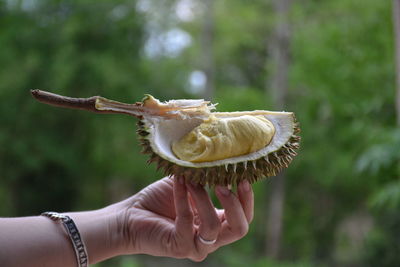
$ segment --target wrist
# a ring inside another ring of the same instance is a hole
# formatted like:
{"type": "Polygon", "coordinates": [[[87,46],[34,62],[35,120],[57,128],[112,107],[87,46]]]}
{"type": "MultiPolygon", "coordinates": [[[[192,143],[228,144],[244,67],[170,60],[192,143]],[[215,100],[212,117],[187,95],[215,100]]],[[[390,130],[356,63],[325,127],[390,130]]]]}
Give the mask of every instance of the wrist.
{"type": "Polygon", "coordinates": [[[111,238],[115,244],[119,247],[120,255],[125,254],[139,254],[135,244],[135,240],[137,235],[131,230],[137,228],[132,226],[135,222],[135,215],[133,211],[135,210],[135,203],[137,203],[138,195],[135,195],[118,203],[117,203],[105,208],[115,211],[115,226],[113,232],[114,233],[111,238]]]}
{"type": "Polygon", "coordinates": [[[115,256],[123,254],[123,243],[120,238],[122,234],[119,228],[118,221],[119,217],[117,211],[112,209],[106,208],[92,211],[68,213],[67,215],[73,219],[78,229],[85,244],[89,259],[89,263],[92,264],[102,261],[115,256]]]}

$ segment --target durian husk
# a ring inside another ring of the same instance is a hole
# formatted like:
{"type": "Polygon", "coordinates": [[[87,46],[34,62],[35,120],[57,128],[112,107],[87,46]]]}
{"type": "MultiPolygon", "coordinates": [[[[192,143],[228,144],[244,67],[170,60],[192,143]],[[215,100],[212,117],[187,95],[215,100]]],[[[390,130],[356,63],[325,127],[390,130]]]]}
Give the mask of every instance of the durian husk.
{"type": "Polygon", "coordinates": [[[165,175],[183,176],[187,181],[192,181],[204,185],[234,185],[246,180],[253,183],[265,177],[274,176],[288,166],[297,154],[296,150],[299,148],[300,137],[298,135],[300,129],[294,114],[290,112],[253,111],[249,112],[211,112],[216,106],[202,99],[188,100],[184,99],[161,102],[148,94],[140,103],[128,104],[111,100],[98,96],[86,98],[75,98],[63,96],[40,90],[35,89],[30,91],[34,98],[41,102],[51,105],[66,108],[79,109],[99,113],[105,113],[126,114],[139,118],[137,132],[143,148],[142,152],[150,155],[148,162],[157,164],[157,169],[161,169],[165,175]],[[171,139],[177,140],[197,126],[211,115],[219,117],[228,117],[246,115],[263,115],[273,123],[275,128],[275,133],[270,144],[258,151],[245,155],[209,162],[194,163],[178,159],[171,151],[171,139]],[[281,122],[278,118],[284,118],[281,122]]]}
{"type": "MultiPolygon", "coordinates": [[[[300,136],[297,135],[300,131],[299,125],[296,120],[295,115],[287,112],[285,115],[291,117],[292,123],[288,126],[293,128],[285,143],[275,150],[265,155],[259,155],[255,152],[251,157],[241,156],[241,161],[228,159],[220,161],[201,163],[197,163],[183,162],[178,159],[174,159],[172,156],[162,152],[154,141],[154,127],[160,122],[151,117],[141,117],[137,124],[138,128],[137,132],[140,142],[143,147],[142,153],[151,155],[147,163],[155,163],[157,166],[157,170],[161,170],[165,175],[174,176],[182,176],[188,181],[192,181],[200,184],[212,186],[217,185],[235,185],[244,180],[254,183],[265,177],[275,176],[285,168],[287,168],[297,154],[296,150],[299,148],[300,136]]],[[[229,113],[213,112],[212,114],[216,116],[238,116],[248,114],[252,114],[257,115],[266,111],[254,111],[252,112],[233,112],[229,113]]],[[[200,119],[192,118],[193,128],[197,126],[201,121],[200,119]]],[[[266,112],[273,116],[277,116],[285,112],[266,112]]],[[[175,123],[181,123],[183,120],[179,120],[175,123]]],[[[177,128],[171,125],[172,130],[177,128]]]]}

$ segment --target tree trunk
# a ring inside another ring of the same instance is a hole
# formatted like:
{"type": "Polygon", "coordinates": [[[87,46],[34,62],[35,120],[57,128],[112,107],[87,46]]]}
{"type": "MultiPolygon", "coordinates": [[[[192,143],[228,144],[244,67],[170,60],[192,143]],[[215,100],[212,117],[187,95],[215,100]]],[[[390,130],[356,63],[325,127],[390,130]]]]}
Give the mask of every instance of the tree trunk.
{"type": "Polygon", "coordinates": [[[283,214],[285,194],[285,175],[282,173],[277,176],[272,178],[271,177],[271,182],[267,184],[269,192],[268,212],[266,236],[266,256],[275,259],[279,258],[281,244],[283,220],[283,214]]]}
{"type": "MultiPolygon", "coordinates": [[[[275,11],[276,21],[274,34],[269,45],[269,50],[272,62],[271,67],[271,76],[267,88],[269,94],[273,96],[274,108],[279,110],[283,110],[287,101],[288,91],[288,70],[290,62],[290,54],[289,47],[290,39],[289,16],[289,12],[291,4],[291,0],[273,0],[275,11]]],[[[285,175],[282,173],[276,177],[272,178],[270,183],[266,183],[269,193],[270,191],[268,204],[266,232],[266,255],[271,258],[278,258],[280,253],[282,235],[283,215],[285,192],[285,175]]]]}
{"type": "Polygon", "coordinates": [[[397,125],[400,126],[400,0],[393,0],[393,18],[394,26],[395,48],[395,52],[396,58],[395,56],[396,66],[396,109],[397,125]]]}
{"type": "Polygon", "coordinates": [[[205,6],[204,18],[203,27],[201,38],[202,60],[203,60],[202,64],[203,70],[206,76],[206,81],[204,95],[205,100],[211,100],[214,94],[215,88],[215,83],[214,74],[215,70],[214,63],[213,47],[214,39],[214,32],[215,28],[214,21],[214,0],[204,0],[203,2],[205,6]]]}

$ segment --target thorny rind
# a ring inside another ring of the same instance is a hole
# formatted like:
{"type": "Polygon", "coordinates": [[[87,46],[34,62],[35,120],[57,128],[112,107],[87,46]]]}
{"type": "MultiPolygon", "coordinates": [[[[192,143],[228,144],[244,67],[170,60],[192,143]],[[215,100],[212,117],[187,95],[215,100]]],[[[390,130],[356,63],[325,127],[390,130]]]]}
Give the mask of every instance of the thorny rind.
{"type": "Polygon", "coordinates": [[[181,166],[166,160],[154,152],[148,139],[150,133],[147,131],[145,123],[141,120],[137,123],[138,128],[137,132],[141,145],[143,146],[142,153],[151,155],[148,161],[149,164],[154,162],[157,166],[157,170],[162,170],[164,175],[173,176],[183,176],[186,181],[192,181],[199,184],[213,186],[218,185],[222,185],[226,186],[239,184],[242,180],[247,180],[251,183],[258,181],[265,177],[275,176],[285,168],[287,168],[297,154],[296,150],[299,149],[301,137],[297,135],[300,131],[299,124],[294,117],[295,122],[293,134],[289,139],[286,144],[276,151],[256,160],[241,162],[243,163],[228,164],[205,168],[200,168],[181,166]]]}
{"type": "Polygon", "coordinates": [[[165,175],[177,175],[182,176],[188,181],[192,181],[204,185],[214,186],[215,185],[235,185],[244,180],[254,183],[264,177],[274,176],[288,166],[297,154],[296,150],[299,148],[300,137],[297,134],[301,131],[294,115],[293,133],[284,145],[277,150],[258,159],[236,163],[227,163],[223,165],[201,168],[182,166],[164,159],[159,155],[154,152],[148,139],[150,134],[144,121],[144,117],[161,117],[164,119],[173,119],[204,118],[208,117],[211,111],[215,106],[204,100],[173,100],[163,103],[149,95],[144,98],[142,102],[137,102],[133,104],[127,104],[107,99],[99,96],[95,96],[87,98],[75,98],[63,96],[36,89],[31,91],[32,96],[39,101],[43,103],[59,107],[85,110],[97,113],[108,113],[127,114],[139,118],[137,134],[143,147],[142,153],[151,155],[148,163],[157,163],[157,169],[161,169],[165,175]]]}

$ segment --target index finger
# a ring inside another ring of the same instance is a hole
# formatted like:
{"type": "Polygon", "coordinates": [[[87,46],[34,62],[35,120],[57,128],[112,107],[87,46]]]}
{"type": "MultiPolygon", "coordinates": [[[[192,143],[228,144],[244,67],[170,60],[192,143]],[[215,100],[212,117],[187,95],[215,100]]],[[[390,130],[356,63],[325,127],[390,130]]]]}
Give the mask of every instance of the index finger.
{"type": "Polygon", "coordinates": [[[225,236],[226,241],[230,243],[242,237],[247,233],[248,229],[248,221],[245,213],[241,203],[236,195],[230,191],[227,187],[220,186],[216,186],[216,194],[219,200],[225,211],[224,216],[226,220],[223,224],[223,230],[229,230],[221,232],[229,233],[230,236],[225,236]]]}
{"type": "Polygon", "coordinates": [[[174,201],[176,212],[176,217],[175,221],[176,231],[177,234],[184,239],[189,238],[193,235],[193,214],[189,204],[188,193],[183,177],[174,177],[173,194],[174,192],[174,201]]]}
{"type": "Polygon", "coordinates": [[[253,220],[254,212],[254,194],[252,188],[250,184],[247,180],[243,180],[245,181],[240,182],[238,186],[238,197],[241,204],[247,220],[249,224],[253,220]]]}

